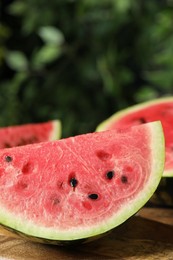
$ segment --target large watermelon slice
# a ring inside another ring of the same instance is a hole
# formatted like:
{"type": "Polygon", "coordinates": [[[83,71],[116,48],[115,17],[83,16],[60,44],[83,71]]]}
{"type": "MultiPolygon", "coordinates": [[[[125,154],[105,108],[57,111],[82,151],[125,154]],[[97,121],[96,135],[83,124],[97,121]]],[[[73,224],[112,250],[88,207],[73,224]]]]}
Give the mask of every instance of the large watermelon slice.
{"type": "Polygon", "coordinates": [[[48,122],[36,123],[19,125],[0,128],[0,148],[9,148],[11,147],[24,145],[28,144],[54,140],[59,139],[61,135],[61,124],[59,120],[53,120],[48,122]]]}
{"type": "Polygon", "coordinates": [[[162,128],[160,122],[155,122],[144,125],[133,127],[122,132],[113,130],[96,133],[91,133],[50,142],[45,142],[0,150],[0,224],[33,239],[36,238],[47,243],[59,243],[81,239],[87,239],[106,232],[117,226],[134,214],[148,201],[156,189],[160,181],[164,166],[164,140],[162,128]]]}
{"type": "Polygon", "coordinates": [[[168,177],[173,177],[173,97],[166,97],[164,98],[160,98],[147,102],[141,103],[119,111],[103,122],[97,127],[96,131],[101,131],[111,129],[121,128],[125,128],[130,126],[142,124],[148,122],[156,121],[158,120],[162,122],[165,137],[166,155],[166,161],[163,176],[168,177]]]}

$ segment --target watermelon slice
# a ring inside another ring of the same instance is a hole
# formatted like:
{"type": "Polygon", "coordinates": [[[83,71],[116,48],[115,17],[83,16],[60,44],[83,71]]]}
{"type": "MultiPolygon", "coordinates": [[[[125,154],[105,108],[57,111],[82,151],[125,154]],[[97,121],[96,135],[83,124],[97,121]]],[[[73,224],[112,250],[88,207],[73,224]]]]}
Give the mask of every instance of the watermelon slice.
{"type": "Polygon", "coordinates": [[[54,140],[59,139],[61,135],[61,124],[59,120],[54,120],[50,121],[41,123],[25,124],[24,125],[12,126],[0,128],[0,148],[7,148],[24,145],[28,144],[54,140]]]}
{"type": "Polygon", "coordinates": [[[121,128],[125,128],[131,126],[142,124],[148,122],[157,121],[157,120],[161,121],[163,128],[165,137],[166,155],[166,160],[165,167],[163,175],[165,177],[173,177],[173,97],[167,97],[165,98],[160,98],[147,102],[141,103],[119,111],[103,122],[97,127],[96,131],[101,131],[111,129],[121,128]]]}
{"type": "Polygon", "coordinates": [[[44,142],[37,144],[33,144],[0,150],[0,222],[3,226],[32,239],[47,243],[51,243],[60,244],[80,240],[85,241],[98,235],[103,234],[124,222],[141,208],[149,199],[156,189],[160,181],[164,166],[164,139],[162,127],[160,122],[155,122],[144,125],[133,127],[123,131],[117,131],[113,130],[86,134],[50,142],[44,142]]]}

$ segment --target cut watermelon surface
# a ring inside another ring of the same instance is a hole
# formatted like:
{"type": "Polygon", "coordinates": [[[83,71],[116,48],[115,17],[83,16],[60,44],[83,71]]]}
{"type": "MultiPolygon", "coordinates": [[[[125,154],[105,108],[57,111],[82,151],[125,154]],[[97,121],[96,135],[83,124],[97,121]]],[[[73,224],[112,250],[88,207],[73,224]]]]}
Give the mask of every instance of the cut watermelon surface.
{"type": "Polygon", "coordinates": [[[0,128],[0,148],[7,148],[24,145],[28,144],[54,140],[59,139],[61,135],[61,122],[58,120],[53,120],[48,122],[38,123],[26,124],[22,125],[12,126],[0,128]]]}
{"type": "Polygon", "coordinates": [[[100,124],[95,131],[101,131],[119,128],[127,128],[127,127],[141,124],[145,123],[159,120],[162,124],[165,137],[166,155],[166,161],[163,176],[168,177],[173,177],[173,97],[168,97],[164,98],[160,98],[151,101],[138,104],[119,111],[100,124]]]}
{"type": "Polygon", "coordinates": [[[160,181],[164,166],[164,140],[162,127],[159,121],[147,124],[130,128],[128,130],[118,131],[113,130],[86,134],[50,142],[45,142],[0,150],[0,224],[32,239],[38,238],[41,242],[60,244],[66,241],[75,241],[81,239],[87,239],[104,233],[121,224],[138,211],[149,199],[156,189],[160,181]]]}

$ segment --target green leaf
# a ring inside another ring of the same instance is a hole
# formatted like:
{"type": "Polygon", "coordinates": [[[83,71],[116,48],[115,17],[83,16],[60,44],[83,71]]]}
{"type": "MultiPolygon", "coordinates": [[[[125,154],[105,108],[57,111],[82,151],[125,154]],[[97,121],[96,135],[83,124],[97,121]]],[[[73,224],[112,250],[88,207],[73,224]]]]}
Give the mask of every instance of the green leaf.
{"type": "Polygon", "coordinates": [[[5,39],[7,39],[10,35],[10,29],[6,26],[2,24],[0,24],[0,43],[5,39]]]}
{"type": "Polygon", "coordinates": [[[38,52],[37,51],[33,57],[32,62],[33,67],[37,69],[41,68],[45,65],[49,63],[50,63],[55,60],[61,55],[62,51],[62,49],[56,46],[52,45],[44,45],[38,52]]]}
{"type": "Polygon", "coordinates": [[[25,12],[27,8],[27,4],[23,1],[14,1],[13,3],[9,5],[8,10],[9,13],[13,15],[21,15],[25,12]]]}
{"type": "Polygon", "coordinates": [[[129,0],[115,0],[117,1],[113,1],[113,3],[115,7],[120,12],[125,12],[129,10],[132,5],[131,1],[129,0]]]}
{"type": "Polygon", "coordinates": [[[158,97],[158,92],[150,86],[144,86],[140,89],[138,89],[140,90],[136,92],[134,96],[136,101],[139,103],[139,102],[143,102],[145,101],[154,99],[158,97]]]}
{"type": "Polygon", "coordinates": [[[28,61],[26,57],[23,52],[17,51],[8,51],[6,56],[5,58],[8,65],[11,69],[18,71],[23,71],[27,69],[28,67],[28,61]]]}
{"type": "Polygon", "coordinates": [[[161,70],[153,71],[144,72],[146,73],[144,74],[146,79],[153,84],[157,85],[158,86],[164,86],[164,89],[167,91],[171,91],[172,89],[173,79],[172,68],[168,68],[170,69],[161,70]]]}
{"type": "MultiPolygon", "coordinates": [[[[115,88],[114,89],[115,84],[114,82],[113,75],[111,74],[107,60],[107,58],[106,57],[102,57],[98,59],[97,64],[98,71],[100,72],[100,75],[103,81],[103,85],[106,92],[112,94],[114,92],[115,88]]],[[[119,88],[118,83],[116,89],[118,89],[119,88]]]]}
{"type": "Polygon", "coordinates": [[[60,45],[63,44],[64,40],[64,37],[61,31],[58,29],[52,26],[43,26],[45,27],[41,27],[38,32],[39,35],[45,43],[52,44],[60,45]]]}

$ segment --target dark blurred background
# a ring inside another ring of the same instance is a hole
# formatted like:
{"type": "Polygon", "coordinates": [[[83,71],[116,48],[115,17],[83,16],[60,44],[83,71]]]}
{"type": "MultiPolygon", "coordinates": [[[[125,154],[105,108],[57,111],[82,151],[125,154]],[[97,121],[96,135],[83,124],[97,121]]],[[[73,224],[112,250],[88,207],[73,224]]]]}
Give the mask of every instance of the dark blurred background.
{"type": "Polygon", "coordinates": [[[162,96],[173,94],[173,0],[85,0],[81,1],[69,0],[25,0],[1,1],[0,32],[0,126],[4,126],[34,122],[39,122],[57,118],[61,119],[63,127],[63,137],[94,131],[98,124],[118,110],[137,103],[162,96]]]}

